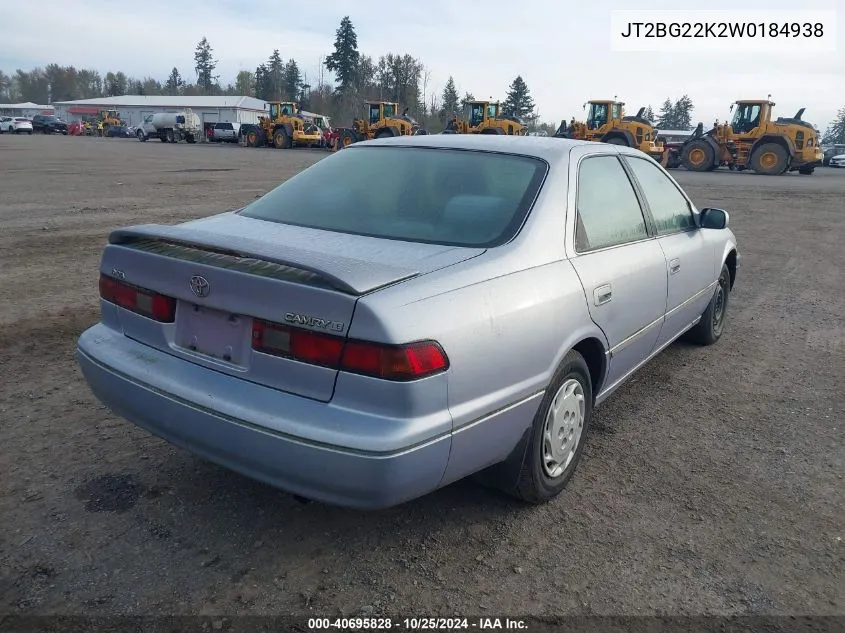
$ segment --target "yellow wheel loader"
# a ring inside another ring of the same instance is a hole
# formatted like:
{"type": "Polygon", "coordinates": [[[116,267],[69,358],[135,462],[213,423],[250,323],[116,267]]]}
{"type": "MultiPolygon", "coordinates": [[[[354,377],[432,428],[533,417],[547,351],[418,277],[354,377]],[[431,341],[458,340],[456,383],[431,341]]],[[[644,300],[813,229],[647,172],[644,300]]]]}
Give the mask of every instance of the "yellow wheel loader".
{"type": "Polygon", "coordinates": [[[802,120],[803,107],[791,118],[778,118],[772,122],[772,108],[776,105],[770,100],[738,100],[730,107],[735,112],[730,123],[715,124],[713,128],[705,133],[700,123],[690,139],[683,143],[677,152],[680,163],[687,169],[693,171],[711,171],[723,165],[732,170],[752,170],[763,175],[778,175],[791,171],[808,175],[813,173],[815,167],[822,164],[824,155],[820,146],[818,133],[813,125],[802,120]]]}
{"type": "Polygon", "coordinates": [[[423,135],[428,133],[408,113],[408,107],[403,111],[402,116],[398,115],[398,102],[369,101],[365,102],[367,109],[367,119],[354,119],[352,128],[335,128],[336,138],[333,150],[343,149],[354,143],[377,138],[412,135],[423,135]]]}
{"type": "Polygon", "coordinates": [[[278,149],[288,149],[299,146],[318,146],[322,140],[322,132],[313,122],[302,115],[301,110],[296,102],[268,102],[268,116],[260,116],[258,125],[252,124],[242,125],[239,132],[239,137],[241,144],[250,147],[272,146],[278,149]]]}
{"type": "Polygon", "coordinates": [[[447,124],[443,134],[483,134],[516,135],[523,136],[527,134],[527,129],[518,118],[503,115],[500,103],[496,101],[473,101],[468,103],[468,118],[452,116],[447,124]]]}
{"type": "Polygon", "coordinates": [[[563,121],[554,136],[560,138],[566,138],[622,145],[638,149],[666,166],[669,159],[669,153],[662,143],[656,142],[656,131],[652,122],[643,117],[645,108],[641,108],[635,116],[625,116],[624,111],[624,102],[613,100],[591,100],[584,105],[588,106],[586,122],[577,122],[573,119],[568,126],[563,121]]]}

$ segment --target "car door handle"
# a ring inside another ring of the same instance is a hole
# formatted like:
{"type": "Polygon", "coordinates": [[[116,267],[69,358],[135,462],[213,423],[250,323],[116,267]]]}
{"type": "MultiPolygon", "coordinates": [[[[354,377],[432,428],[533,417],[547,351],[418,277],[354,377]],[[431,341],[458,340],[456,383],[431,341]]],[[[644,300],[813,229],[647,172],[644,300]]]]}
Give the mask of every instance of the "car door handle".
{"type": "Polygon", "coordinates": [[[610,284],[606,284],[594,290],[594,302],[596,306],[602,305],[611,301],[612,299],[612,288],[610,284]]]}
{"type": "Polygon", "coordinates": [[[676,274],[680,269],[680,260],[676,258],[676,259],[671,260],[669,263],[669,268],[670,274],[676,274]]]}

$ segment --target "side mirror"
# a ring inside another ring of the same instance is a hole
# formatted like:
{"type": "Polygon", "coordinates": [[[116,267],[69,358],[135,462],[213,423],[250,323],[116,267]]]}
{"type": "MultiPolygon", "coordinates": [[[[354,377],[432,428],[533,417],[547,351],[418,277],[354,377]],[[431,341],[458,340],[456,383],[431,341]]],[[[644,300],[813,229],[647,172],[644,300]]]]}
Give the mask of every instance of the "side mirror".
{"type": "Polygon", "coordinates": [[[714,208],[704,208],[700,214],[700,227],[708,229],[716,229],[718,230],[727,228],[729,220],[729,216],[728,212],[722,209],[714,208]]]}

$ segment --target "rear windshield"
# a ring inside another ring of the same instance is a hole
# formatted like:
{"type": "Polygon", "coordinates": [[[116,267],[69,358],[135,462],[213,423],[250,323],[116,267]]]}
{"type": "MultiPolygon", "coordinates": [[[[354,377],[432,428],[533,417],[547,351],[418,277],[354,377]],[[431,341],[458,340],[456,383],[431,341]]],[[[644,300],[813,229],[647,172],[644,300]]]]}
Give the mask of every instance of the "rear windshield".
{"type": "Polygon", "coordinates": [[[410,147],[359,147],[345,149],[311,166],[244,208],[241,214],[251,218],[332,231],[407,241],[473,247],[495,246],[511,239],[521,225],[541,185],[547,169],[546,162],[535,158],[488,152],[410,147]]]}

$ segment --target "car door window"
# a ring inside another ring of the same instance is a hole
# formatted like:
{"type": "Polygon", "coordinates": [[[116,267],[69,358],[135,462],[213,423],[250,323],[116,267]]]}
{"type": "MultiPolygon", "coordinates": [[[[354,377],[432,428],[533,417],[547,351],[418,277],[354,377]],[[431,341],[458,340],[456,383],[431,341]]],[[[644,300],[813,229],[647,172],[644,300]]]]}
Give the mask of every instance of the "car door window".
{"type": "Polygon", "coordinates": [[[625,157],[626,161],[630,166],[642,190],[659,234],[664,234],[693,229],[695,224],[689,203],[676,186],[657,166],[648,160],[632,157],[625,157]]]}
{"type": "Polygon", "coordinates": [[[577,189],[577,223],[575,235],[575,246],[578,253],[617,245],[647,238],[648,234],[643,214],[631,182],[617,157],[613,156],[596,156],[584,159],[579,166],[577,189]]]}

